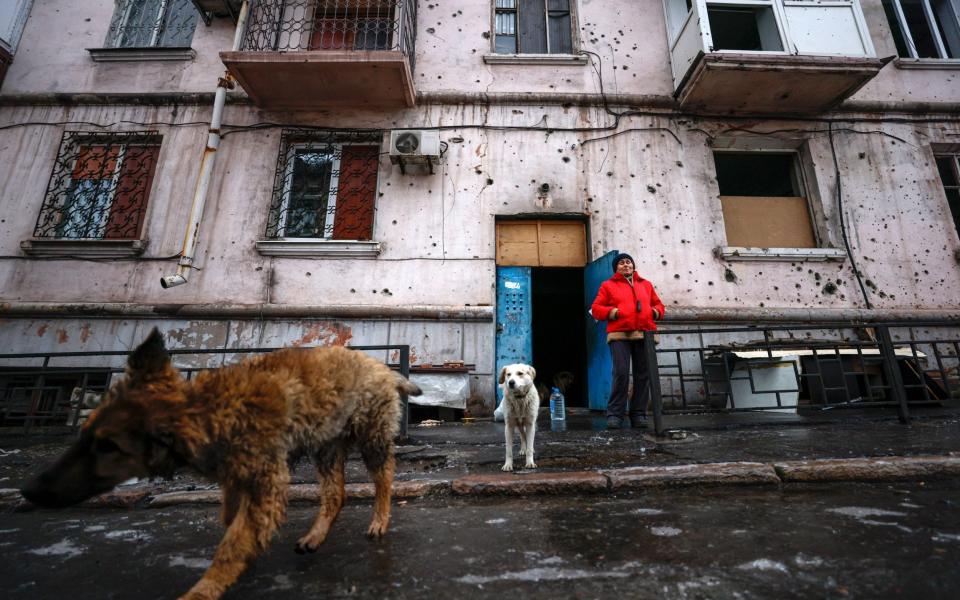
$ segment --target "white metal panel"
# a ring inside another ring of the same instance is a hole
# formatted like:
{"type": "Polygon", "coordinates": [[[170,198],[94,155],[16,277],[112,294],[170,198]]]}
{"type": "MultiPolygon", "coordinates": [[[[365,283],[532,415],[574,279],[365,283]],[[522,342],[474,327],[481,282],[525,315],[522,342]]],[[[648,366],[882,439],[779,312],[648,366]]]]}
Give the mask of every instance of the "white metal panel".
{"type": "Polygon", "coordinates": [[[872,45],[858,2],[839,0],[831,1],[793,0],[784,3],[790,52],[797,54],[820,55],[835,55],[865,57],[875,56],[872,45]]]}
{"type": "Polygon", "coordinates": [[[712,42],[706,8],[706,0],[695,0],[688,16],[671,48],[671,63],[674,85],[674,89],[678,89],[681,82],[700,52],[707,52],[712,42]]]}

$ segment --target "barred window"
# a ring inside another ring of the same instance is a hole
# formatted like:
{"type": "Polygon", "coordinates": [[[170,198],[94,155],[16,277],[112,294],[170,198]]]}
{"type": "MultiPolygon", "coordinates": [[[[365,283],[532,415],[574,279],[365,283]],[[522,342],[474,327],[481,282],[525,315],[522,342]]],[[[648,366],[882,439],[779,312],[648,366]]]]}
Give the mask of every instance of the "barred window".
{"type": "Polygon", "coordinates": [[[68,132],[63,136],[58,155],[34,233],[35,238],[60,239],[101,239],[130,240],[139,239],[162,137],[154,133],[136,133],[108,134],[68,132]]]}
{"type": "Polygon", "coordinates": [[[116,6],[105,44],[109,47],[120,48],[180,47],[190,46],[197,20],[198,12],[191,0],[116,0],[116,6]]]}
{"type": "Polygon", "coordinates": [[[318,132],[307,133],[288,131],[283,134],[272,203],[266,234],[266,238],[315,238],[341,240],[372,240],[372,234],[381,134],[365,132],[346,133],[318,132]]]}
{"type": "MultiPolygon", "coordinates": [[[[403,0],[261,0],[252,5],[242,50],[255,50],[293,51],[298,50],[385,50],[398,49],[400,42],[398,35],[403,4],[403,0]]],[[[407,11],[415,11],[415,2],[411,0],[407,7],[407,11]]]]}

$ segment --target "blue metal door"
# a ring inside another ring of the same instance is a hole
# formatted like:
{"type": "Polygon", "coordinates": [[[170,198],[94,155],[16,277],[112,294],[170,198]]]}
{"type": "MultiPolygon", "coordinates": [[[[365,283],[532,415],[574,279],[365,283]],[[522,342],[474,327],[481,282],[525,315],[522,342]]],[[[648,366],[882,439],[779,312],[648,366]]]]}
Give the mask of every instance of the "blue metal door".
{"type": "Polygon", "coordinates": [[[614,249],[584,267],[585,318],[587,319],[586,331],[587,365],[587,391],[589,409],[605,411],[612,382],[612,361],[606,339],[606,323],[602,321],[595,321],[588,312],[603,282],[611,277],[613,273],[611,263],[619,251],[614,249]]]}
{"type": "MultiPolygon", "coordinates": [[[[531,267],[497,267],[496,352],[496,366],[495,377],[499,377],[500,370],[503,366],[515,363],[523,363],[532,364],[532,312],[531,289],[531,267]]],[[[498,406],[502,398],[502,390],[496,385],[497,401],[498,406]]]]}

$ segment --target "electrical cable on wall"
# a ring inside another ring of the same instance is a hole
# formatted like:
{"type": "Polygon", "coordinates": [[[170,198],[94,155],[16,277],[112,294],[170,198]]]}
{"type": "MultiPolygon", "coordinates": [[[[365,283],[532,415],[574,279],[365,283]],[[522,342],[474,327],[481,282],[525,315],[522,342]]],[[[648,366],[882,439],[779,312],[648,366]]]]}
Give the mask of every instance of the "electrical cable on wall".
{"type": "Polygon", "coordinates": [[[867,309],[873,308],[869,298],[849,243],[844,216],[841,174],[834,142],[832,123],[828,124],[828,135],[835,172],[835,176],[837,201],[837,207],[841,232],[847,255],[851,263],[852,270],[861,290],[867,309]]]}

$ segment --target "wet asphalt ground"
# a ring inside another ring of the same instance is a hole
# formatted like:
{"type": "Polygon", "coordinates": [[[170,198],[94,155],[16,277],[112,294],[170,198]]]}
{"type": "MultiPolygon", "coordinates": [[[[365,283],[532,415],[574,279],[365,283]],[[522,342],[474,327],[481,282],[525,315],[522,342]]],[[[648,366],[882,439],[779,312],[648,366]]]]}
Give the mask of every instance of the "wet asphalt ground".
{"type": "MultiPolygon", "coordinates": [[[[363,537],[370,514],[369,503],[349,501],[325,544],[315,555],[301,556],[293,552],[294,541],[307,529],[315,511],[304,505],[291,506],[289,518],[269,549],[227,594],[226,599],[295,598],[494,598],[498,597],[557,598],[955,598],[960,584],[960,479],[921,483],[786,485],[776,488],[680,489],[600,496],[497,498],[427,498],[395,503],[389,536],[376,543],[363,537]]],[[[184,506],[153,510],[76,509],[0,513],[0,579],[6,599],[172,599],[187,590],[207,566],[222,532],[216,507],[184,506]]]]}

